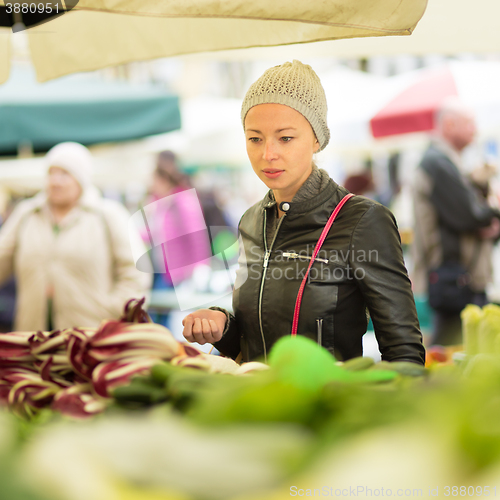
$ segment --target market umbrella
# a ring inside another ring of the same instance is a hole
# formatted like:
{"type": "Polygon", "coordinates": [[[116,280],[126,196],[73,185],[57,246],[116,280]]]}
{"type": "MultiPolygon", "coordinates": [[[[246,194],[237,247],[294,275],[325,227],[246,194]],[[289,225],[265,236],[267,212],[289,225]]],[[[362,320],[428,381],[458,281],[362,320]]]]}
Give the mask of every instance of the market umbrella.
{"type": "MultiPolygon", "coordinates": [[[[357,37],[396,35],[410,35],[424,12],[428,0],[324,0],[320,2],[305,0],[256,0],[249,2],[245,0],[143,0],[80,0],[71,11],[29,29],[30,49],[38,80],[44,81],[74,72],[92,70],[133,61],[206,51],[261,46],[268,46],[357,37]]],[[[0,80],[8,73],[8,58],[1,61],[0,80]]],[[[8,44],[7,28],[3,28],[4,33],[0,35],[0,44],[8,44]]],[[[8,16],[4,14],[4,25],[9,23],[8,16]]]]}
{"type": "Polygon", "coordinates": [[[8,82],[0,87],[0,154],[16,154],[19,144],[28,143],[36,151],[43,151],[60,142],[73,141],[90,144],[131,140],[179,129],[181,125],[178,98],[167,92],[164,88],[151,85],[138,85],[125,82],[106,82],[96,78],[92,75],[71,75],[54,81],[41,84],[36,82],[33,70],[26,68],[16,68],[8,82]]]}
{"type": "Polygon", "coordinates": [[[443,99],[449,96],[456,96],[475,111],[479,131],[486,132],[500,126],[500,62],[478,61],[465,62],[455,61],[440,67],[421,70],[393,78],[391,84],[396,90],[392,97],[378,109],[370,121],[370,126],[373,137],[379,138],[417,132],[433,131],[435,113],[443,99]]]}
{"type": "Polygon", "coordinates": [[[489,54],[500,51],[500,31],[497,26],[500,15],[500,1],[494,0],[430,0],[423,16],[411,36],[399,37],[363,37],[329,41],[320,41],[316,43],[268,48],[257,48],[219,52],[204,56],[214,59],[231,60],[286,60],[292,57],[300,60],[311,57],[366,58],[377,56],[413,55],[420,56],[431,54],[453,55],[463,53],[480,53],[489,54]]]}

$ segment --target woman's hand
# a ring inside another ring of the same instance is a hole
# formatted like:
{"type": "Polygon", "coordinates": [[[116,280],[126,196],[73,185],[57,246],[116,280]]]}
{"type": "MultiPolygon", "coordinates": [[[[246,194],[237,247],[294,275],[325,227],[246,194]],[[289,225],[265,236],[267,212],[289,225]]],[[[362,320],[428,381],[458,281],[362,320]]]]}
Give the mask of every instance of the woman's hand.
{"type": "Polygon", "coordinates": [[[196,342],[202,345],[206,343],[213,343],[219,341],[222,337],[226,322],[226,315],[220,311],[208,309],[200,309],[188,315],[183,319],[182,323],[184,327],[183,334],[187,341],[192,342],[196,342]]]}

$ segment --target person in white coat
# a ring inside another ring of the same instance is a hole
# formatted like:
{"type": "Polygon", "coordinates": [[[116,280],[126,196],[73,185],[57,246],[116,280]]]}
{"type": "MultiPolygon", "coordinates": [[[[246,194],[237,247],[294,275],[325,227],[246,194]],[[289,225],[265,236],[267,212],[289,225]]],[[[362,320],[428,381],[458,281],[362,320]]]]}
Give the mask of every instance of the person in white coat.
{"type": "Polygon", "coordinates": [[[17,304],[15,316],[15,331],[28,331],[60,329],[78,326],[95,327],[104,319],[119,318],[128,299],[144,297],[151,286],[152,275],[137,270],[132,255],[130,237],[140,245],[140,236],[128,227],[129,213],[118,202],[102,198],[99,192],[91,183],[92,157],[88,149],[80,144],[67,141],[54,147],[46,155],[48,171],[45,189],[34,197],[19,203],[0,231],[0,283],[14,274],[17,282],[17,304]]]}

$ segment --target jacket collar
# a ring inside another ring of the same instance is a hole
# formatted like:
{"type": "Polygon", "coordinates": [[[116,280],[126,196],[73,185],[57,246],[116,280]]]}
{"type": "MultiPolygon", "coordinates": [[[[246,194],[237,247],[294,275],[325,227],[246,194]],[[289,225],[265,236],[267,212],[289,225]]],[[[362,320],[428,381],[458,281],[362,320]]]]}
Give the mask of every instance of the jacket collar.
{"type": "Polygon", "coordinates": [[[463,162],[461,154],[452,147],[452,146],[439,136],[436,136],[431,139],[431,146],[435,149],[446,155],[450,160],[454,164],[455,164],[459,171],[463,173],[463,162]]]}
{"type": "MultiPolygon", "coordinates": [[[[85,189],[78,201],[76,207],[81,207],[85,209],[93,209],[99,206],[102,196],[99,191],[96,187],[92,185],[85,189]]],[[[32,204],[34,209],[39,209],[48,204],[46,191],[42,190],[32,198],[32,204]]]]}
{"type": "MultiPolygon", "coordinates": [[[[303,214],[315,209],[323,204],[328,200],[332,198],[339,189],[339,185],[329,177],[325,170],[316,168],[297,192],[292,201],[282,203],[288,203],[290,209],[286,210],[287,216],[303,214]],[[313,181],[311,177],[320,175],[326,182],[321,183],[323,188],[318,194],[308,189],[313,181]]],[[[269,190],[261,202],[262,209],[268,209],[275,206],[276,202],[272,190],[269,190]]]]}
{"type": "MultiPolygon", "coordinates": [[[[64,217],[58,225],[62,227],[66,227],[72,225],[82,212],[94,211],[98,210],[102,197],[96,186],[89,186],[84,191],[74,208],[64,217]]],[[[32,210],[36,212],[41,212],[50,220],[52,220],[52,215],[50,211],[45,190],[42,190],[31,199],[32,210]]]]}

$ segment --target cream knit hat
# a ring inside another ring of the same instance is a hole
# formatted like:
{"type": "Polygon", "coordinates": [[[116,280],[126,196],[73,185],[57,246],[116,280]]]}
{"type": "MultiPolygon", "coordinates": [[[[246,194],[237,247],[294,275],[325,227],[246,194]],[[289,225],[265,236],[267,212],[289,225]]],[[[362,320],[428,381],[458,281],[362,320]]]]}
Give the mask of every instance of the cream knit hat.
{"type": "Polygon", "coordinates": [[[303,115],[309,122],[320,145],[319,151],[325,148],[330,139],[330,132],[327,125],[327,105],[325,93],[318,76],[310,66],[295,60],[292,63],[288,62],[268,69],[258,80],[251,85],[243,101],[241,115],[243,126],[249,109],[256,105],[269,103],[284,104],[294,109],[303,115]]]}
{"type": "Polygon", "coordinates": [[[91,178],[93,163],[92,155],[86,147],[76,142],[63,142],[55,146],[48,151],[46,158],[47,168],[54,167],[59,167],[65,170],[73,176],[78,182],[83,190],[87,189],[91,184],[91,178]]]}

